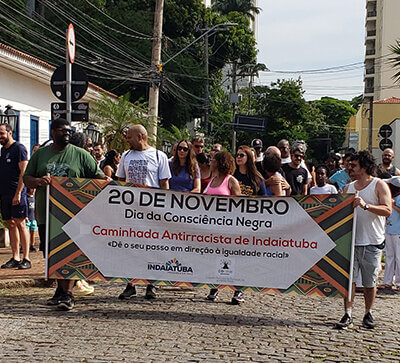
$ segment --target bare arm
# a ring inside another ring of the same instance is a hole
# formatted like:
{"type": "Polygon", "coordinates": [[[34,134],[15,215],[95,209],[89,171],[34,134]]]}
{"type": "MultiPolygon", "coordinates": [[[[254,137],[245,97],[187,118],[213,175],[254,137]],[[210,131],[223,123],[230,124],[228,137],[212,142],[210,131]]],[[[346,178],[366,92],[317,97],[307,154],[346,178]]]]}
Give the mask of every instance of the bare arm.
{"type": "Polygon", "coordinates": [[[235,196],[239,196],[241,195],[241,191],[239,183],[236,178],[232,177],[230,177],[228,182],[228,186],[231,192],[231,195],[235,196]]]}
{"type": "Polygon", "coordinates": [[[164,189],[168,190],[169,188],[169,179],[161,179],[160,178],[159,183],[161,189],[164,189]]]}
{"type": "Polygon", "coordinates": [[[371,204],[367,203],[360,197],[356,196],[354,200],[354,207],[359,206],[364,209],[367,204],[369,205],[368,211],[377,215],[387,217],[391,216],[392,210],[392,200],[390,190],[387,184],[383,180],[379,180],[376,185],[375,191],[377,195],[379,204],[375,205],[371,204]]]}
{"type": "Polygon", "coordinates": [[[103,170],[105,175],[111,178],[112,175],[114,171],[110,165],[106,165],[103,170]]]}
{"type": "Polygon", "coordinates": [[[50,175],[45,175],[45,176],[38,178],[31,176],[24,176],[23,179],[25,185],[29,188],[36,188],[41,186],[45,186],[49,184],[50,184],[50,175]]]}
{"type": "Polygon", "coordinates": [[[201,183],[200,178],[195,178],[194,181],[194,187],[191,191],[191,192],[196,193],[200,193],[201,187],[201,183]]]}
{"type": "Polygon", "coordinates": [[[400,169],[396,168],[395,176],[400,176],[400,169]]]}
{"type": "Polygon", "coordinates": [[[23,175],[25,171],[28,161],[24,160],[25,161],[20,161],[18,164],[20,171],[17,188],[14,196],[12,200],[12,205],[19,205],[20,203],[21,192],[22,192],[24,185],[23,179],[23,175]]]}

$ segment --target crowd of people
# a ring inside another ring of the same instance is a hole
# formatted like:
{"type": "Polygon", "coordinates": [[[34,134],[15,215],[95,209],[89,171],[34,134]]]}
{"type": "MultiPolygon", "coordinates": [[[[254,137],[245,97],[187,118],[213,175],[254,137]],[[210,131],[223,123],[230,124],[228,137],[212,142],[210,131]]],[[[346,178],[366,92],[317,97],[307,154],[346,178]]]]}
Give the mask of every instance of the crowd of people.
{"type": "MultiPolygon", "coordinates": [[[[262,140],[254,139],[250,145],[240,145],[233,156],[219,144],[215,144],[206,153],[204,137],[198,135],[189,140],[180,140],[174,145],[170,157],[150,145],[145,127],[141,125],[133,125],[127,130],[126,139],[130,148],[121,155],[117,150],[106,150],[100,142],[95,144],[82,133],[73,133],[70,124],[61,118],[51,124],[52,143],[35,150],[28,163],[26,147],[12,139],[12,131],[7,124],[0,124],[0,142],[2,146],[0,161],[0,179],[1,211],[9,229],[13,257],[0,268],[31,268],[29,254],[31,242],[28,231],[38,227],[41,251],[45,250],[45,198],[44,187],[50,183],[50,176],[66,176],[118,180],[151,187],[196,193],[239,196],[277,196],[333,194],[342,192],[356,193],[354,205],[357,211],[356,247],[354,277],[359,278],[364,289],[366,311],[363,322],[364,327],[371,328],[375,326],[371,313],[376,291],[383,244],[386,239],[386,268],[383,282],[386,289],[400,289],[400,170],[393,166],[394,152],[387,148],[382,155],[382,163],[378,166],[369,151],[348,150],[344,155],[328,153],[321,165],[311,166],[306,161],[307,144],[300,139],[291,143],[284,139],[264,150],[262,140]],[[36,218],[28,214],[28,196],[36,198],[36,218]],[[22,248],[22,260],[20,256],[20,244],[22,248]]],[[[73,282],[68,280],[58,280],[56,292],[48,303],[69,311],[74,305],[73,282]]],[[[352,325],[352,302],[345,300],[345,315],[337,325],[341,330],[352,325]]],[[[119,299],[129,299],[136,295],[136,287],[129,282],[119,299]]],[[[156,299],[156,288],[148,284],[145,295],[147,299],[156,299]]],[[[244,301],[243,293],[237,290],[231,300],[232,304],[239,304],[244,301]]],[[[206,299],[214,301],[218,296],[218,289],[211,289],[206,299]]],[[[79,285],[82,290],[91,288],[83,280],[79,285]]]]}

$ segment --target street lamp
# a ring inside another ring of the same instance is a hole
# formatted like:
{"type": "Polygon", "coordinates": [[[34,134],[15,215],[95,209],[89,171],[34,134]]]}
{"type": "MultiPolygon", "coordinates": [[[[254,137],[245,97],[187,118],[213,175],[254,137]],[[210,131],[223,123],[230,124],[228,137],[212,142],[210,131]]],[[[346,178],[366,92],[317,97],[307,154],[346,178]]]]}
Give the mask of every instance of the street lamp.
{"type": "Polygon", "coordinates": [[[5,123],[9,124],[12,130],[15,131],[16,129],[18,117],[17,113],[13,110],[11,105],[7,105],[5,110],[3,113],[0,109],[0,119],[1,123],[5,123]]]}
{"type": "Polygon", "coordinates": [[[98,131],[95,124],[91,123],[90,122],[86,128],[83,132],[87,137],[91,138],[91,139],[93,143],[97,143],[99,139],[100,133],[99,129],[98,131]]]}

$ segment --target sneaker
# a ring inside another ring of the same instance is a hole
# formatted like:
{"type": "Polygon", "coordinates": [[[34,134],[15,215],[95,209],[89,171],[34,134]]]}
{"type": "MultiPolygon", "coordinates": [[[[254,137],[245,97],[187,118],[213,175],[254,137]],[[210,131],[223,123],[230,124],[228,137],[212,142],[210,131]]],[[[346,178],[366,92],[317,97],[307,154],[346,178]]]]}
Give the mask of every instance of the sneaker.
{"type": "Polygon", "coordinates": [[[24,258],[20,263],[18,266],[18,269],[30,269],[31,267],[31,262],[28,260],[24,258]]]}
{"type": "Polygon", "coordinates": [[[337,329],[344,330],[348,328],[353,326],[353,321],[352,317],[351,317],[346,313],[345,313],[341,320],[337,323],[336,322],[335,328],[337,329]]]}
{"type": "Polygon", "coordinates": [[[234,295],[231,300],[231,304],[234,305],[238,305],[243,302],[244,302],[244,293],[241,291],[235,291],[234,295]]]}
{"type": "Polygon", "coordinates": [[[29,252],[37,252],[37,250],[35,246],[31,245],[29,250],[31,251],[29,252]]]}
{"type": "Polygon", "coordinates": [[[370,312],[367,312],[364,317],[363,320],[362,324],[364,328],[369,329],[374,329],[376,325],[374,322],[373,318],[370,312]]]}
{"type": "Polygon", "coordinates": [[[152,285],[147,285],[146,289],[145,298],[146,299],[156,299],[156,290],[154,286],[152,285]]]}
{"type": "Polygon", "coordinates": [[[63,293],[61,289],[57,288],[52,298],[51,298],[47,300],[47,305],[52,306],[58,305],[60,302],[60,298],[63,293]]]}
{"type": "Polygon", "coordinates": [[[207,297],[206,298],[207,300],[214,301],[217,299],[218,295],[218,289],[210,289],[210,291],[207,297]]]}
{"type": "Polygon", "coordinates": [[[78,296],[82,296],[93,295],[94,291],[94,287],[93,287],[88,284],[83,280],[78,280],[75,285],[74,287],[75,293],[78,296]]]}
{"type": "Polygon", "coordinates": [[[133,286],[129,284],[128,283],[124,291],[120,294],[118,298],[121,300],[128,299],[132,298],[132,297],[136,296],[136,291],[135,286],[133,286]]]}
{"type": "Polygon", "coordinates": [[[73,309],[74,305],[74,299],[71,293],[69,292],[62,294],[59,300],[59,304],[57,306],[58,309],[68,311],[73,309]]]}
{"type": "Polygon", "coordinates": [[[13,258],[12,257],[9,261],[2,265],[1,264],[1,269],[13,268],[17,268],[20,265],[21,261],[17,261],[13,258]]]}

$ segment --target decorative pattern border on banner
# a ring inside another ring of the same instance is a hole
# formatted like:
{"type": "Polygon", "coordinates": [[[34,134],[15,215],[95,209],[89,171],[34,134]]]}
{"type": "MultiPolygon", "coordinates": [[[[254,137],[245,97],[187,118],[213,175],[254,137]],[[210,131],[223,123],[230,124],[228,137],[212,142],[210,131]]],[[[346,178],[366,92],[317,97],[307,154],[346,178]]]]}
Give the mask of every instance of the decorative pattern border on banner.
{"type": "Polygon", "coordinates": [[[98,281],[125,282],[131,281],[136,284],[152,284],[162,286],[187,287],[216,287],[222,289],[235,290],[239,289],[244,291],[248,290],[272,293],[281,293],[329,297],[342,297],[347,296],[349,281],[350,255],[353,221],[353,205],[354,195],[341,194],[333,195],[326,195],[296,196],[295,198],[299,204],[329,236],[336,243],[336,247],[286,290],[264,288],[167,281],[119,278],[106,278],[100,272],[61,228],[66,223],[72,218],[87,204],[100,193],[106,185],[114,185],[133,186],[132,184],[116,181],[108,182],[96,179],[84,179],[53,177],[50,189],[50,214],[48,272],[49,278],[80,279],[98,281]]]}

